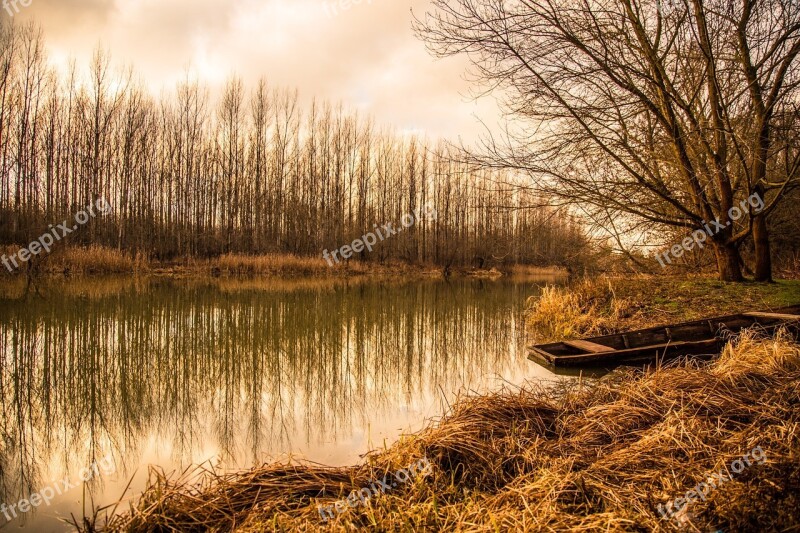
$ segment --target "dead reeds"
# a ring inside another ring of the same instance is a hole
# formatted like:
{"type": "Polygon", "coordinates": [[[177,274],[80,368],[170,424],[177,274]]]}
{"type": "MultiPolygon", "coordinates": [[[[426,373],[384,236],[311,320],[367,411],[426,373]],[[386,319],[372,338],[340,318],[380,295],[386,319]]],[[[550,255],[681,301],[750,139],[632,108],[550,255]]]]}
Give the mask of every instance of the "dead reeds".
{"type": "MultiPolygon", "coordinates": [[[[96,245],[86,246],[67,246],[56,248],[50,254],[45,253],[32,257],[27,263],[16,258],[17,266],[10,271],[4,267],[0,274],[23,275],[32,273],[41,274],[61,274],[81,276],[103,274],[125,274],[145,272],[148,268],[148,260],[143,254],[132,254],[113,248],[96,245]]],[[[20,246],[0,246],[0,254],[16,257],[20,250],[20,246]]]]}
{"type": "Polygon", "coordinates": [[[298,530],[459,531],[673,531],[679,524],[660,517],[657,506],[677,497],[756,446],[762,446],[768,461],[754,465],[710,493],[707,499],[689,504],[689,531],[781,531],[796,530],[800,522],[800,346],[784,332],[767,340],[747,331],[726,347],[718,361],[706,364],[685,361],[648,372],[622,369],[596,382],[574,381],[551,387],[535,385],[519,390],[463,398],[443,417],[418,434],[403,439],[388,450],[368,456],[366,464],[334,470],[308,464],[269,465],[238,474],[222,474],[209,470],[196,470],[172,480],[153,470],[148,490],[124,512],[82,528],[87,531],[161,532],[298,530]],[[328,505],[387,473],[403,468],[424,456],[430,461],[433,471],[370,501],[368,505],[345,510],[327,523],[322,522],[316,505],[328,505]]]}
{"type": "Polygon", "coordinates": [[[225,254],[211,261],[211,266],[228,275],[243,276],[289,276],[332,275],[332,268],[320,257],[302,257],[290,254],[273,254],[254,256],[238,254],[225,254]]]}
{"type": "Polygon", "coordinates": [[[546,343],[572,338],[599,336],[626,330],[632,330],[748,311],[776,309],[796,304],[800,299],[800,285],[797,281],[781,280],[771,284],[755,283],[726,283],[703,277],[640,276],[606,277],[578,280],[566,286],[547,286],[539,295],[529,298],[526,316],[528,329],[535,343],[546,343]]]}

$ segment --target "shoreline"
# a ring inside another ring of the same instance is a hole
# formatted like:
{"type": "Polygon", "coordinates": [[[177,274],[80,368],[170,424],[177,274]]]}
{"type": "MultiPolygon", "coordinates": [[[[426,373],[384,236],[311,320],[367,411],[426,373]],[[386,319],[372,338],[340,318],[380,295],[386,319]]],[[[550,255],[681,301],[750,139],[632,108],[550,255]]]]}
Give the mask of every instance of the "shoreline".
{"type": "Polygon", "coordinates": [[[730,531],[790,529],[800,524],[795,502],[800,485],[800,411],[796,407],[796,384],[800,377],[800,345],[782,333],[772,340],[750,332],[730,343],[716,361],[706,364],[685,361],[646,372],[623,368],[598,381],[575,380],[550,389],[532,384],[519,389],[461,398],[439,421],[430,421],[422,431],[409,435],[384,450],[370,452],[361,464],[332,469],[308,462],[271,463],[245,471],[221,473],[204,464],[175,478],[151,469],[148,487],[140,497],[119,506],[120,514],[109,517],[99,510],[78,529],[85,532],[124,531],[138,533],[168,527],[187,531],[344,530],[381,527],[397,530],[561,530],[606,531],[675,530],[681,525],[730,531]],[[364,487],[423,459],[431,467],[423,474],[363,501],[355,495],[364,487]],[[680,497],[758,446],[762,459],[743,469],[734,468],[726,480],[687,500],[680,497]],[[321,516],[320,509],[333,505],[337,512],[321,516]],[[675,503],[678,511],[665,514],[664,507],[675,503]]]}
{"type": "MultiPolygon", "coordinates": [[[[532,380],[515,387],[458,396],[441,418],[426,420],[423,428],[380,450],[362,449],[364,461],[337,468],[292,459],[236,471],[220,471],[208,463],[172,475],[151,467],[147,488],[141,496],[125,493],[112,518],[99,509],[73,527],[84,532],[119,531],[142,532],[166,529],[251,532],[267,530],[348,530],[368,528],[416,530],[569,530],[604,531],[673,530],[684,520],[701,529],[748,530],[767,515],[770,527],[785,529],[798,525],[793,497],[774,494],[800,494],[800,412],[796,404],[796,384],[800,379],[800,343],[784,334],[765,339],[752,330],[731,341],[711,364],[683,359],[646,372],[624,367],[601,378],[561,380],[550,388],[532,380]],[[683,498],[712,475],[760,446],[766,461],[757,461],[712,489],[702,485],[703,499],[688,502],[683,498]],[[426,473],[391,490],[374,492],[365,501],[352,494],[423,459],[432,465],[426,473]],[[769,506],[774,512],[753,511],[755,505],[769,506]]],[[[562,338],[583,336],[598,331],[626,329],[704,314],[722,314],[740,309],[762,309],[800,302],[800,281],[782,281],[772,284],[728,284],[705,278],[618,277],[574,281],[566,285],[549,285],[528,302],[526,317],[529,328],[562,338]]],[[[216,285],[222,291],[302,289],[375,278],[363,277],[278,279],[274,278],[173,278],[172,274],[152,279],[216,285]]],[[[103,283],[89,275],[66,284],[58,276],[45,282],[68,294],[97,293],[101,296],[131,286],[148,288],[144,277],[118,276],[103,283]]],[[[427,283],[419,279],[387,276],[390,283],[427,283]]],[[[27,280],[19,276],[14,284],[23,289],[27,280]]]]}
{"type": "MultiPolygon", "coordinates": [[[[67,279],[83,277],[88,278],[113,275],[128,276],[146,276],[179,279],[191,278],[260,279],[344,279],[356,277],[380,277],[397,276],[422,279],[441,278],[472,278],[489,279],[512,276],[567,276],[567,270],[559,267],[539,267],[527,265],[501,265],[485,268],[458,266],[444,267],[438,265],[396,261],[377,262],[353,260],[331,267],[322,258],[280,254],[247,255],[243,254],[229,254],[208,258],[186,258],[160,261],[138,256],[133,257],[114,249],[97,246],[85,248],[70,247],[58,250],[11,272],[4,268],[0,268],[0,282],[11,279],[28,278],[31,273],[35,279],[67,279]]],[[[13,247],[0,247],[0,253],[13,253],[13,247]]]]}
{"type": "MultiPolygon", "coordinates": [[[[685,359],[645,372],[623,367],[600,379],[564,380],[552,388],[529,382],[520,387],[459,398],[441,418],[427,421],[423,430],[406,436],[384,450],[367,451],[361,463],[334,469],[303,461],[264,464],[249,470],[220,472],[204,464],[175,477],[153,469],[142,497],[126,500],[129,510],[109,517],[98,510],[79,530],[89,533],[111,531],[145,532],[168,526],[189,530],[207,529],[252,532],[266,530],[348,530],[380,527],[415,530],[563,530],[602,531],[676,530],[685,525],[723,530],[784,529],[798,526],[794,496],[800,489],[800,411],[796,407],[796,384],[800,377],[800,343],[783,332],[770,339],[750,330],[731,340],[716,360],[706,363],[685,359]],[[391,490],[373,494],[366,501],[354,495],[364,487],[422,459],[431,463],[429,472],[391,490]],[[764,461],[758,461],[688,499],[682,497],[753,449],[763,450],[764,461]],[[337,512],[321,516],[331,505],[337,512]]],[[[558,307],[567,309],[554,319],[569,322],[582,315],[569,336],[578,336],[593,328],[619,329],[663,319],[665,309],[677,316],[755,306],[779,305],[786,300],[800,301],[800,281],[742,286],[706,279],[642,279],[616,278],[580,282],[551,290],[528,307],[529,326],[558,307]],[[703,305],[685,308],[698,290],[707,293],[703,305]]]]}

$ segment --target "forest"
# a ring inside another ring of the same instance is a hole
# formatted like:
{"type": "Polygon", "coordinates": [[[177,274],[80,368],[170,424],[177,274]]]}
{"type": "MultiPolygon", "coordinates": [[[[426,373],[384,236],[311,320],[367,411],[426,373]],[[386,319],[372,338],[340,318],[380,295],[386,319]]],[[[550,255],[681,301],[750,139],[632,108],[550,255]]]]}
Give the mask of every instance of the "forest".
{"type": "Polygon", "coordinates": [[[287,531],[561,532],[800,531],[800,217],[800,11],[797,0],[203,0],[32,0],[0,19],[0,517],[0,526],[24,532],[287,531]],[[425,471],[402,479],[400,473],[423,462],[425,471]],[[65,488],[51,499],[53,479],[65,488]]]}
{"type": "Polygon", "coordinates": [[[374,253],[362,252],[358,259],[374,261],[398,260],[413,263],[483,267],[496,264],[568,265],[588,246],[588,236],[570,213],[545,207],[539,197],[515,185],[513,174],[480,168],[459,159],[445,139],[432,141],[379,126],[370,118],[336,104],[314,100],[304,107],[296,90],[270,86],[265,79],[250,88],[233,75],[218,96],[187,73],[180,85],[156,98],[145,89],[132,70],[116,69],[109,54],[98,47],[90,65],[82,69],[73,63],[65,74],[48,64],[44,34],[35,24],[0,26],[0,243],[22,245],[102,196],[113,206],[110,214],[98,218],[70,238],[70,245],[93,244],[159,259],[216,256],[229,253],[315,256],[348,243],[376,225],[395,221],[427,204],[435,208],[439,216],[386,241],[374,253]]]}

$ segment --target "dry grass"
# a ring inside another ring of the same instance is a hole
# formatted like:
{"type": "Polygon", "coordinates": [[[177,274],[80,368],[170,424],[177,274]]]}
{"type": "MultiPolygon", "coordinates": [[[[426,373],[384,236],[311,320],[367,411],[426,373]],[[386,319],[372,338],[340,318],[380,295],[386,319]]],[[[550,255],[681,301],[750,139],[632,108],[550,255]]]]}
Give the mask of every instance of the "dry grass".
{"type": "Polygon", "coordinates": [[[288,254],[274,254],[255,256],[236,254],[226,254],[210,261],[211,270],[217,270],[223,274],[238,276],[310,276],[331,275],[332,269],[321,257],[304,257],[288,254]]]}
{"type": "MultiPolygon", "coordinates": [[[[56,248],[50,253],[34,259],[38,273],[54,275],[88,275],[124,273],[146,273],[157,276],[178,278],[209,277],[284,279],[309,278],[337,278],[402,276],[409,278],[439,278],[443,276],[442,268],[434,265],[415,264],[397,260],[382,262],[347,261],[330,265],[320,256],[311,257],[282,253],[255,255],[232,253],[206,259],[186,257],[162,261],[151,259],[141,254],[134,255],[107,247],[94,245],[86,247],[75,247],[65,246],[56,248]]],[[[455,277],[498,278],[508,274],[518,278],[547,278],[555,281],[566,273],[556,268],[544,268],[516,265],[503,272],[496,269],[484,270],[465,268],[451,268],[450,273],[455,277]]],[[[20,251],[18,246],[0,245],[0,254],[12,255],[20,251]]],[[[10,275],[25,275],[30,265],[24,263],[10,275]]],[[[5,268],[0,268],[0,274],[8,273],[5,268]]]]}
{"type": "MultiPolygon", "coordinates": [[[[153,275],[181,278],[205,277],[266,279],[329,278],[352,278],[362,276],[399,276],[428,278],[442,276],[437,268],[394,261],[383,263],[352,261],[330,266],[320,257],[306,257],[289,254],[272,254],[260,255],[228,254],[209,259],[184,258],[167,262],[156,261],[139,254],[134,256],[116,249],[101,246],[75,247],[64,247],[55,249],[49,254],[33,259],[38,274],[59,275],[88,275],[146,273],[153,275]]],[[[24,276],[32,263],[24,263],[10,274],[3,267],[0,272],[12,276],[24,276]]],[[[0,254],[16,254],[20,248],[16,246],[0,246],[0,254]]]]}
{"type": "Polygon", "coordinates": [[[597,281],[584,280],[568,287],[548,286],[543,288],[540,296],[530,299],[528,303],[527,324],[531,331],[535,332],[537,342],[547,340],[576,338],[582,336],[600,336],[637,313],[637,305],[633,300],[617,297],[611,280],[597,281]]]}
{"type": "Polygon", "coordinates": [[[132,256],[117,249],[99,246],[71,247],[65,248],[62,253],[57,253],[52,256],[52,260],[44,263],[45,272],[67,272],[78,275],[97,274],[128,273],[145,272],[148,268],[148,259],[141,255],[132,256]]]}
{"type": "Polygon", "coordinates": [[[539,296],[529,299],[527,313],[527,326],[536,343],[543,343],[572,338],[598,336],[625,330],[642,328],[747,311],[772,309],[800,304],[800,282],[783,280],[773,284],[747,283],[725,283],[705,277],[675,277],[640,276],[623,278],[603,278],[592,280],[582,280],[567,286],[547,286],[539,296]]]}
{"type": "Polygon", "coordinates": [[[430,267],[397,261],[390,261],[383,263],[362,262],[357,260],[335,263],[331,267],[322,257],[306,257],[289,254],[273,254],[254,256],[238,254],[229,254],[204,262],[198,262],[192,265],[196,270],[199,266],[202,273],[216,276],[280,278],[313,277],[319,278],[334,277],[387,276],[408,276],[423,277],[440,276],[440,272],[430,267]]]}
{"type": "Polygon", "coordinates": [[[568,274],[567,270],[559,267],[540,267],[529,265],[512,265],[509,270],[511,275],[522,277],[554,277],[559,278],[566,277],[568,274]]]}
{"type": "MultiPolygon", "coordinates": [[[[17,275],[25,275],[32,267],[37,273],[51,274],[87,275],[104,274],[136,273],[147,271],[149,262],[146,257],[139,255],[134,256],[113,248],[94,245],[86,247],[79,247],[69,246],[54,248],[51,253],[35,256],[28,262],[24,263],[18,260],[19,267],[10,274],[17,275]]],[[[20,246],[0,246],[0,254],[14,255],[19,252],[20,246]]],[[[9,274],[5,267],[2,271],[9,274]]]]}
{"type": "Polygon", "coordinates": [[[758,339],[752,331],[727,347],[719,360],[706,366],[687,362],[649,372],[619,371],[593,384],[572,381],[555,388],[534,386],[522,390],[464,398],[441,420],[383,452],[370,455],[365,464],[332,470],[309,464],[267,465],[245,473],[221,475],[212,471],[195,471],[173,480],[153,471],[148,490],[127,511],[96,527],[87,521],[84,531],[179,532],[210,531],[517,531],[676,531],[676,523],[662,519],[655,506],[674,499],[759,445],[768,456],[765,465],[755,464],[709,494],[707,500],[690,504],[692,523],[688,531],[796,531],[800,524],[800,347],[785,332],[772,339],[758,339]],[[405,467],[426,456],[433,472],[372,499],[367,505],[345,510],[326,525],[321,520],[316,505],[326,506],[390,472],[405,467]]]}
{"type": "Polygon", "coordinates": [[[792,279],[796,280],[800,279],[800,253],[794,253],[794,254],[783,259],[776,267],[777,270],[781,278],[786,279],[792,279]]]}

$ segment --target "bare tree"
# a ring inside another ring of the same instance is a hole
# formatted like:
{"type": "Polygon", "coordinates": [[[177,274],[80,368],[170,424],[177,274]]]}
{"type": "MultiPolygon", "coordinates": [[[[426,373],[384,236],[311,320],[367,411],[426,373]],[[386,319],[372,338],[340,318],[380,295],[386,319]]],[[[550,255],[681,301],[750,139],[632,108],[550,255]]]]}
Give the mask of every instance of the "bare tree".
{"type": "Polygon", "coordinates": [[[800,11],[787,0],[677,0],[670,2],[621,0],[588,1],[558,0],[434,0],[433,9],[416,27],[433,52],[442,56],[464,54],[470,58],[477,81],[505,90],[505,107],[510,124],[502,138],[489,137],[475,158],[485,166],[523,172],[531,177],[536,191],[601,211],[607,209],[657,226],[696,229],[713,222],[718,230],[711,240],[722,280],[741,281],[739,245],[752,236],[756,250],[756,278],[771,280],[768,221],[790,185],[800,178],[796,164],[779,168],[773,162],[786,156],[786,150],[774,143],[775,120],[798,96],[797,56],[800,52],[800,11]],[[743,200],[758,193],[767,204],[758,213],[743,200]],[[729,214],[744,204],[748,213],[737,220],[729,214]]]}
{"type": "Polygon", "coordinates": [[[48,224],[59,222],[102,195],[112,204],[112,212],[72,239],[73,244],[95,243],[165,259],[212,256],[227,253],[290,253],[320,257],[323,249],[336,249],[389,222],[397,226],[403,217],[430,203],[438,212],[438,220],[422,220],[359,257],[366,261],[400,260],[450,265],[494,266],[511,260],[539,265],[561,264],[589,242],[570,220],[557,220],[547,211],[530,211],[534,195],[514,187],[495,188],[493,184],[511,179],[502,172],[475,168],[453,158],[454,153],[442,144],[432,149],[424,139],[375,128],[372,119],[325,102],[302,108],[296,91],[269,87],[261,80],[251,92],[234,76],[217,99],[211,99],[208,89],[188,75],[172,90],[153,98],[128,70],[117,75],[106,52],[98,51],[86,71],[73,66],[63,78],[48,68],[41,33],[33,26],[20,29],[0,26],[0,239],[5,243],[23,244],[48,224]]]}

